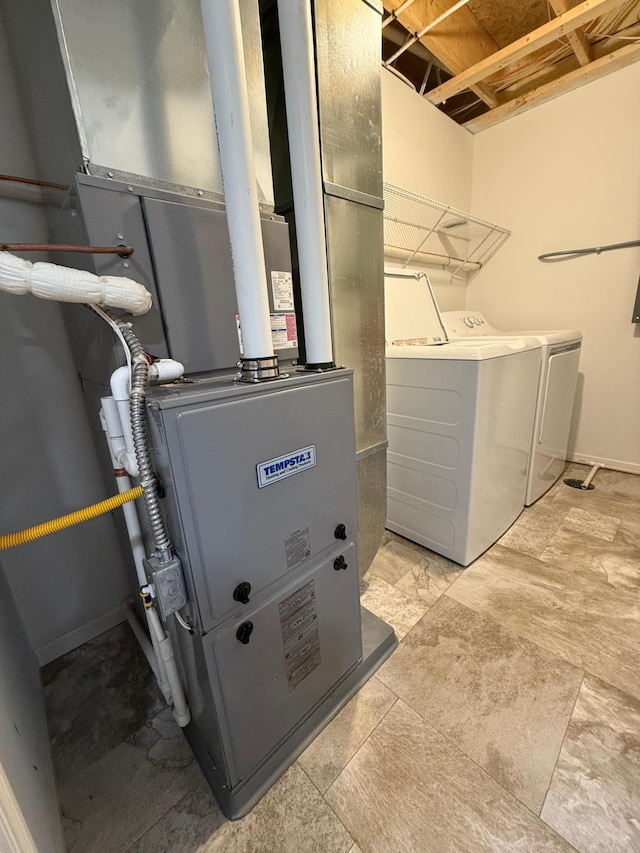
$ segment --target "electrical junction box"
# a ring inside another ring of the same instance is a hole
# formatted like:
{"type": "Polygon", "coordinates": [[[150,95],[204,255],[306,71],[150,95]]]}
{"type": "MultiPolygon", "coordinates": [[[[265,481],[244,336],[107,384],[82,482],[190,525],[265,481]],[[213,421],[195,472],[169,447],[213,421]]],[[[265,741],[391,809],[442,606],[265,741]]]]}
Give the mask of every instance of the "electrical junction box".
{"type": "Polygon", "coordinates": [[[150,390],[147,400],[150,440],[156,469],[164,488],[164,507],[170,534],[185,574],[195,634],[176,628],[173,615],[166,622],[178,649],[193,720],[185,731],[225,814],[234,818],[243,815],[345,700],[366,678],[358,668],[363,658],[357,550],[356,466],[352,372],[342,369],[321,374],[300,373],[287,379],[253,385],[234,384],[227,375],[150,390]]]}

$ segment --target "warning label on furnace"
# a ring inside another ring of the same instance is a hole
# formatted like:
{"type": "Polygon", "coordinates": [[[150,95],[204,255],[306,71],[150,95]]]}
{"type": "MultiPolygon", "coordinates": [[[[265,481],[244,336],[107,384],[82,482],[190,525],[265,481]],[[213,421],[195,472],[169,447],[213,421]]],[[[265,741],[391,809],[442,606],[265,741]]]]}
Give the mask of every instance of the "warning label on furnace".
{"type": "Polygon", "coordinates": [[[288,688],[290,692],[309,675],[321,662],[315,583],[311,580],[285,599],[279,603],[279,610],[287,676],[288,688]]]}
{"type": "Polygon", "coordinates": [[[294,311],[294,299],[292,273],[283,271],[271,271],[273,303],[275,311],[294,311]]]}
{"type": "Polygon", "coordinates": [[[309,527],[305,526],[289,535],[285,540],[286,562],[289,570],[293,569],[309,557],[311,553],[309,527]]]}

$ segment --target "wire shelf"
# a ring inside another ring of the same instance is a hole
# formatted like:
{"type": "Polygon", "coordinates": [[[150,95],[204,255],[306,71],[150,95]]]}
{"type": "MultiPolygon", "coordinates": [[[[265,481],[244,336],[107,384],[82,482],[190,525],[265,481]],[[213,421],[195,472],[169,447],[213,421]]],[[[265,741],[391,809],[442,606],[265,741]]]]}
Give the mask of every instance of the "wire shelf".
{"type": "Polygon", "coordinates": [[[452,278],[466,278],[467,274],[479,270],[493,256],[509,237],[511,233],[508,229],[486,222],[465,212],[404,189],[384,183],[384,233],[385,255],[402,262],[403,267],[409,266],[412,262],[445,268],[450,272],[452,278]]]}

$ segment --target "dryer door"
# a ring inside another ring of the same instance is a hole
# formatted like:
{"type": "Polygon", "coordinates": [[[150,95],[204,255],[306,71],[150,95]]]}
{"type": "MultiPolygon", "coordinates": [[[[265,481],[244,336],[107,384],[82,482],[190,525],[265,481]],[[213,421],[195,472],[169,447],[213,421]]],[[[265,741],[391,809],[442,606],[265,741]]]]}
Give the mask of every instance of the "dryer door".
{"type": "Polygon", "coordinates": [[[540,424],[538,441],[556,456],[565,459],[571,421],[580,354],[580,345],[572,349],[552,352],[549,359],[544,391],[542,415],[540,424]]]}

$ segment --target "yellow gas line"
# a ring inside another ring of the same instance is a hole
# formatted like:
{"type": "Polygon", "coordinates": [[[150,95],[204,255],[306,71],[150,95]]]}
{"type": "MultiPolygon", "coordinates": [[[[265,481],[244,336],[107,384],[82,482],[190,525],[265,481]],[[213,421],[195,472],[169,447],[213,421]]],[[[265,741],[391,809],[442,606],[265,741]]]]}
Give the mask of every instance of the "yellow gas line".
{"type": "Polygon", "coordinates": [[[11,548],[35,540],[100,516],[142,496],[144,491],[141,485],[97,503],[57,518],[20,531],[0,536],[0,550],[11,548]]]}

